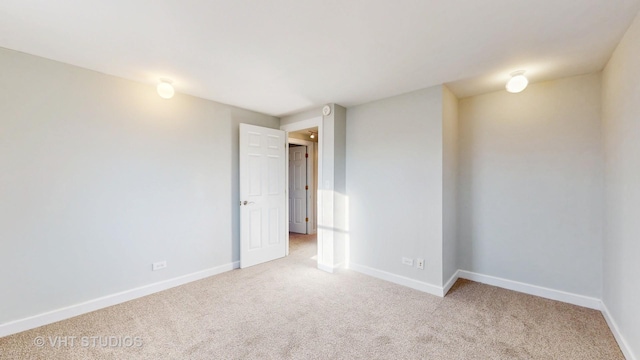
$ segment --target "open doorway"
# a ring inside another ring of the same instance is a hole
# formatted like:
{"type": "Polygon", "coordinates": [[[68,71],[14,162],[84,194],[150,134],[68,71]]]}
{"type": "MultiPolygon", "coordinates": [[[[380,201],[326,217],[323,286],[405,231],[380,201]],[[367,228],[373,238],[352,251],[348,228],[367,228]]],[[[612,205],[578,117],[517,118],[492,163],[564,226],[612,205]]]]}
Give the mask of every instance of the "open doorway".
{"type": "Polygon", "coordinates": [[[318,143],[318,138],[317,127],[313,128],[289,133],[289,154],[288,161],[289,183],[288,187],[289,213],[289,232],[301,234],[315,234],[317,230],[317,218],[316,214],[318,179],[317,181],[318,167],[318,151],[317,147],[318,143]]]}
{"type": "Polygon", "coordinates": [[[308,252],[312,246],[317,253],[317,228],[318,224],[317,213],[318,166],[318,149],[318,126],[288,132],[288,202],[289,224],[289,241],[290,251],[299,252],[308,252]]]}

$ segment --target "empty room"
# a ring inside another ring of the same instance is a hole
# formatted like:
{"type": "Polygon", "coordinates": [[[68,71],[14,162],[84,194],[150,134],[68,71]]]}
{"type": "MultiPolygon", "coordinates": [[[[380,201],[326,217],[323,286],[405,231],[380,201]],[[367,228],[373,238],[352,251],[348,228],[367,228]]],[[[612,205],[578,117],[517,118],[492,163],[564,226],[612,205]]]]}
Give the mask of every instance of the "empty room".
{"type": "Polygon", "coordinates": [[[640,0],[456,0],[452,1],[266,0],[169,1],[165,0],[1,0],[0,5],[0,359],[640,359],[640,0]]]}

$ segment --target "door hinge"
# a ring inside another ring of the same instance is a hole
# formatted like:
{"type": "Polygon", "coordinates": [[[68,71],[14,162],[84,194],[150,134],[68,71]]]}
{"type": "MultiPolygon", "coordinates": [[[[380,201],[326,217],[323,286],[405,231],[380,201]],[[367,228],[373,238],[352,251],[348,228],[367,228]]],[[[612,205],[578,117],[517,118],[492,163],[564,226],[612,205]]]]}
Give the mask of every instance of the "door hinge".
{"type": "Polygon", "coordinates": [[[308,216],[306,219],[305,217],[305,222],[308,222],[309,220],[308,216]]]}
{"type": "Polygon", "coordinates": [[[305,158],[308,158],[308,153],[305,153],[305,158]]]}
{"type": "Polygon", "coordinates": [[[307,189],[309,188],[307,184],[305,187],[305,190],[309,190],[307,189]]]}

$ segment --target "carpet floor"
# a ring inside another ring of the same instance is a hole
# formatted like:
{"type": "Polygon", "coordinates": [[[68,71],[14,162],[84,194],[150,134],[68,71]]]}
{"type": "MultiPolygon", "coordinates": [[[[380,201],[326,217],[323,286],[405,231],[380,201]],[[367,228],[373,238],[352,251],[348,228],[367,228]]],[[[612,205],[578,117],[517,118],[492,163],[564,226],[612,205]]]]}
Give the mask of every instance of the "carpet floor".
{"type": "Polygon", "coordinates": [[[0,339],[0,359],[609,359],[624,359],[601,312],[460,279],[444,299],[347,270],[329,274],[316,269],[316,244],[314,236],[291,235],[289,257],[241,270],[236,270],[70,319],[0,339]]]}

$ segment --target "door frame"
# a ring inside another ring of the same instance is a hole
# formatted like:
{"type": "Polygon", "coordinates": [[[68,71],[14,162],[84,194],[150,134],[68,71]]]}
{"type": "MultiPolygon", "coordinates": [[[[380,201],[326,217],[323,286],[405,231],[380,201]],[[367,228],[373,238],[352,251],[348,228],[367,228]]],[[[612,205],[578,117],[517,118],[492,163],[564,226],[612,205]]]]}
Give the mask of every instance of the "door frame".
{"type": "Polygon", "coordinates": [[[310,141],[292,138],[288,140],[288,144],[292,144],[306,146],[309,155],[306,162],[306,177],[309,190],[307,194],[306,205],[306,212],[310,220],[307,224],[306,234],[315,234],[317,227],[317,220],[315,216],[315,207],[314,205],[317,201],[316,197],[317,196],[316,187],[313,181],[314,179],[314,163],[313,163],[315,151],[314,146],[315,143],[310,141]],[[315,196],[309,196],[315,194],[315,196]]]}
{"type": "MultiPolygon", "coordinates": [[[[318,183],[318,189],[316,189],[316,207],[315,211],[317,224],[322,224],[323,205],[321,201],[318,201],[319,196],[318,191],[321,186],[323,169],[323,143],[325,137],[323,130],[323,116],[319,116],[313,118],[289,124],[281,125],[279,129],[285,131],[285,138],[286,142],[285,147],[288,148],[289,140],[289,132],[292,132],[317,127],[319,139],[318,142],[318,167],[317,171],[318,183]]],[[[286,245],[286,255],[289,256],[289,238],[288,234],[289,230],[289,225],[288,221],[289,217],[289,203],[287,200],[286,205],[286,218],[285,216],[287,234],[286,245]]],[[[285,188],[287,199],[289,195],[289,179],[288,166],[285,166],[285,178],[286,184],[285,188]]],[[[318,244],[322,243],[321,239],[322,235],[322,231],[317,231],[317,240],[318,244]]],[[[322,249],[318,245],[317,263],[319,264],[321,257],[320,253],[322,249]]],[[[288,151],[285,152],[286,159],[285,160],[288,165],[288,151]]]]}

